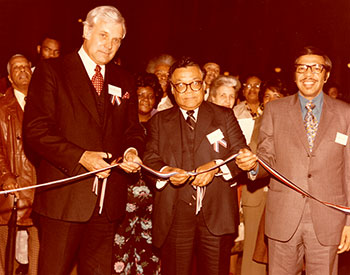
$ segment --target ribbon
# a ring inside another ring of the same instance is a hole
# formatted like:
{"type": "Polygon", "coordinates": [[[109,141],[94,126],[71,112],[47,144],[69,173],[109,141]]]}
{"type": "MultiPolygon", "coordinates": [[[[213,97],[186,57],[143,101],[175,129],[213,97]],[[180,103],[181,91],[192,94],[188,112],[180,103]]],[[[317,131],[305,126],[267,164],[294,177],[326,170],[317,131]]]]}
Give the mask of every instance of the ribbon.
{"type": "MultiPolygon", "coordinates": [[[[273,176],[279,180],[279,181],[297,192],[322,204],[328,207],[341,211],[345,213],[350,214],[350,207],[335,204],[320,200],[298,186],[282,175],[262,160],[258,158],[258,162],[273,176]]],[[[8,190],[0,191],[0,195],[5,194],[11,193],[16,191],[20,191],[32,189],[59,184],[65,183],[85,177],[94,174],[110,169],[120,166],[117,162],[116,164],[103,168],[75,176],[63,179],[35,185],[29,186],[8,190]]],[[[166,173],[162,173],[144,165],[140,163],[134,162],[141,166],[141,167],[159,178],[168,179],[172,176],[178,174],[178,172],[166,173]]],[[[216,165],[211,168],[204,171],[198,172],[192,171],[188,171],[187,174],[191,176],[194,176],[211,171],[231,161],[236,158],[239,154],[234,154],[222,162],[216,165]]],[[[103,197],[105,192],[107,181],[103,181],[103,186],[101,192],[101,198],[103,193],[103,197]]],[[[103,207],[103,199],[99,201],[100,211],[102,211],[101,207],[103,207]]],[[[95,191],[97,186],[93,187],[93,192],[97,192],[95,191]]]]}
{"type": "Polygon", "coordinates": [[[301,188],[279,173],[279,172],[272,168],[266,163],[262,160],[258,158],[258,161],[267,171],[281,182],[292,189],[301,194],[318,202],[324,205],[337,210],[350,214],[350,207],[349,207],[338,205],[324,201],[320,200],[301,188]]]}

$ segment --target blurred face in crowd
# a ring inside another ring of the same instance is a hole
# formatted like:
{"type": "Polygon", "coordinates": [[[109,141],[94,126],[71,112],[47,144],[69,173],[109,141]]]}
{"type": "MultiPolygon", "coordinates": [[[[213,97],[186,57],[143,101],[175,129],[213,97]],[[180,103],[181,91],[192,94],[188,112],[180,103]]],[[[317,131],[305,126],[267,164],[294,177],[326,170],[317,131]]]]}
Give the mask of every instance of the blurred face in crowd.
{"type": "Polygon", "coordinates": [[[31,78],[32,74],[31,68],[31,64],[25,57],[21,56],[19,56],[12,58],[9,62],[10,67],[10,71],[8,77],[9,80],[12,85],[13,88],[25,94],[26,95],[31,78]]]}
{"type": "Polygon", "coordinates": [[[148,87],[140,87],[137,89],[138,103],[138,107],[139,113],[144,115],[148,114],[152,111],[155,106],[155,95],[154,91],[151,87],[147,86],[148,87]]]}
{"type": "Polygon", "coordinates": [[[276,91],[274,91],[270,89],[266,89],[264,95],[263,100],[263,104],[265,105],[269,102],[283,97],[283,94],[280,93],[276,91]]]}
{"type": "Polygon", "coordinates": [[[215,97],[213,97],[211,98],[212,102],[218,105],[223,106],[229,108],[233,108],[235,101],[235,97],[236,93],[234,88],[229,86],[228,86],[223,85],[218,88],[217,88],[215,97]]]}
{"type": "Polygon", "coordinates": [[[255,103],[259,102],[259,93],[260,89],[261,81],[258,77],[254,76],[250,77],[249,77],[243,85],[243,95],[248,103],[255,103]]]}
{"type": "Polygon", "coordinates": [[[169,73],[170,66],[166,64],[162,63],[158,65],[157,65],[155,69],[155,75],[156,75],[158,79],[160,84],[163,91],[164,92],[166,91],[167,85],[167,81],[169,73]]]}
{"type": "Polygon", "coordinates": [[[329,96],[335,99],[337,99],[339,95],[339,92],[337,88],[335,87],[331,87],[330,89],[329,87],[328,94],[329,96]]]}
{"type": "Polygon", "coordinates": [[[210,63],[206,63],[203,67],[206,73],[205,79],[205,83],[208,85],[210,85],[214,79],[218,77],[220,73],[220,67],[219,65],[215,63],[209,62],[210,63]]]}
{"type": "Polygon", "coordinates": [[[38,45],[37,47],[37,51],[40,56],[40,59],[44,59],[55,58],[59,57],[60,53],[60,44],[57,40],[49,38],[45,38],[41,45],[38,45]]]}
{"type": "Polygon", "coordinates": [[[83,46],[85,51],[94,62],[99,65],[104,65],[110,62],[119,48],[124,34],[122,24],[117,24],[114,22],[106,22],[101,19],[98,19],[94,26],[90,27],[88,25],[84,25],[84,38],[85,38],[83,46]]]}
{"type": "Polygon", "coordinates": [[[298,58],[295,63],[296,67],[295,76],[295,82],[300,92],[305,98],[310,100],[317,96],[322,90],[324,85],[329,77],[329,72],[327,73],[324,67],[325,61],[323,57],[318,55],[303,55],[298,58]]]}
{"type": "Polygon", "coordinates": [[[172,88],[171,90],[179,107],[185,110],[193,110],[200,106],[203,101],[204,97],[203,80],[203,74],[198,66],[189,66],[176,69],[173,73],[171,77],[171,84],[172,88]]]}

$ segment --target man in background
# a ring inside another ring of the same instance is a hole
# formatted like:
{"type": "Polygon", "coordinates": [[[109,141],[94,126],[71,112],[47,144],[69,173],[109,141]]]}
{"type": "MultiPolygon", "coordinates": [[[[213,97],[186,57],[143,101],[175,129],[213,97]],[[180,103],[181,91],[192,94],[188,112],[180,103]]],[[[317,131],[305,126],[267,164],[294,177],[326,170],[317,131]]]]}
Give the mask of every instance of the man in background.
{"type": "MultiPolygon", "coordinates": [[[[0,184],[3,190],[7,190],[34,185],[36,184],[36,179],[34,167],[25,155],[23,147],[22,130],[23,112],[29,84],[32,77],[31,64],[24,55],[16,54],[10,58],[7,68],[8,70],[8,78],[11,84],[4,96],[0,98],[0,184]]],[[[15,197],[17,201],[17,226],[28,233],[28,239],[26,234],[23,242],[17,241],[24,247],[20,247],[22,251],[25,246],[28,240],[28,251],[25,250],[21,258],[22,265],[16,270],[16,274],[22,274],[37,275],[37,269],[39,250],[39,241],[37,228],[33,225],[33,221],[31,217],[32,207],[34,196],[34,189],[11,193],[13,194],[6,196],[0,194],[0,268],[1,274],[5,274],[5,252],[8,235],[8,223],[14,203],[15,197]]]]}

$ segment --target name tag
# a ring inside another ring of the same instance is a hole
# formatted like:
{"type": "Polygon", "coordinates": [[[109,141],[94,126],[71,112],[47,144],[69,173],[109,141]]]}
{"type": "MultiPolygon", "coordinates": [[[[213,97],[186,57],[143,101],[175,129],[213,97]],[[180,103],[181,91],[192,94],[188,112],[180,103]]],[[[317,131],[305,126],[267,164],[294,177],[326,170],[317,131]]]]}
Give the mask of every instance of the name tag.
{"type": "Polygon", "coordinates": [[[211,143],[209,144],[214,144],[214,143],[219,141],[223,139],[224,137],[224,136],[221,130],[219,129],[216,130],[211,133],[207,135],[208,141],[211,143]]]}
{"type": "Polygon", "coordinates": [[[121,87],[120,89],[119,87],[109,84],[108,85],[108,93],[115,96],[120,97],[121,97],[122,93],[121,87]]]}
{"type": "Polygon", "coordinates": [[[336,143],[346,146],[347,145],[348,137],[347,135],[337,132],[337,134],[335,140],[336,143]]]}

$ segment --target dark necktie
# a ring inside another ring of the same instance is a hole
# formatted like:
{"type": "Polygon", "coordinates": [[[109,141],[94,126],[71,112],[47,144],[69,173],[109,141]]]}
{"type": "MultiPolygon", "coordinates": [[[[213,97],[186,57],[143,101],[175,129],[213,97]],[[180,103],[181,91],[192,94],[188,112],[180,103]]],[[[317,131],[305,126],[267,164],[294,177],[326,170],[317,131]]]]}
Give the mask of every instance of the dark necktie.
{"type": "Polygon", "coordinates": [[[188,115],[186,121],[191,130],[194,130],[196,123],[196,121],[194,115],[194,111],[192,110],[190,110],[185,113],[188,115]]]}
{"type": "Polygon", "coordinates": [[[307,109],[307,113],[305,116],[304,121],[304,125],[307,133],[307,137],[308,139],[310,152],[312,152],[313,147],[318,127],[318,123],[317,119],[314,115],[312,111],[313,110],[315,106],[312,102],[313,101],[309,101],[306,105],[305,108],[307,109]]]}
{"type": "Polygon", "coordinates": [[[98,95],[100,95],[103,87],[103,81],[104,83],[103,77],[101,71],[101,67],[98,65],[96,65],[95,72],[91,80],[96,91],[98,95]]]}

